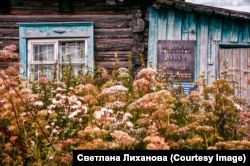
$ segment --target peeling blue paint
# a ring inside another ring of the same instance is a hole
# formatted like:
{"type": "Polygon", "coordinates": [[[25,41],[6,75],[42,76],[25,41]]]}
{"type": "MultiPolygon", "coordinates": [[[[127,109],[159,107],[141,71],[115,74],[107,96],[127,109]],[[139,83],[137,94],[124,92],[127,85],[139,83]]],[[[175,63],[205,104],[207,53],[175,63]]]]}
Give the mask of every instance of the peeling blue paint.
{"type": "MultiPolygon", "coordinates": [[[[175,9],[163,8],[157,9],[151,8],[150,11],[149,32],[148,55],[148,67],[150,64],[153,68],[157,69],[157,40],[196,40],[195,71],[195,78],[198,79],[201,73],[210,71],[212,75],[218,76],[218,52],[221,45],[225,45],[230,46],[230,45],[239,46],[250,47],[250,22],[246,20],[241,20],[224,18],[216,15],[203,15],[194,12],[175,9]],[[212,65],[207,62],[211,59],[214,63],[212,65]]],[[[208,84],[209,83],[214,80],[208,80],[208,84]]]]}
{"type": "Polygon", "coordinates": [[[49,39],[60,38],[65,39],[80,38],[84,38],[87,42],[87,65],[92,71],[94,68],[94,28],[93,23],[89,22],[74,22],[68,23],[58,22],[56,23],[20,23],[19,26],[19,40],[21,61],[21,72],[22,76],[27,77],[28,65],[28,40],[31,39],[49,39]]]}

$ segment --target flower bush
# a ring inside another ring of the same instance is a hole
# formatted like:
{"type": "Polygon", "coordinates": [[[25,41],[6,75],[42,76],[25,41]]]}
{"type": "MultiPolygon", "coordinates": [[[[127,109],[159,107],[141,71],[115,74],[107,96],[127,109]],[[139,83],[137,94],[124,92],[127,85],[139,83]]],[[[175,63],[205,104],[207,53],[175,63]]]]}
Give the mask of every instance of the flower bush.
{"type": "Polygon", "coordinates": [[[166,84],[166,80],[160,79],[158,72],[150,68],[143,68],[139,71],[134,79],[129,70],[122,68],[117,69],[116,74],[111,76],[103,69],[97,68],[93,75],[87,73],[76,76],[72,75],[51,81],[42,76],[38,81],[31,82],[21,79],[16,68],[11,67],[0,71],[0,165],[71,165],[73,149],[113,149],[120,150],[151,149],[171,150],[175,149],[182,150],[200,149],[204,150],[245,149],[250,150],[250,115],[248,106],[240,99],[234,97],[234,92],[227,80],[223,79],[216,80],[210,85],[206,85],[202,76],[197,82],[197,88],[188,95],[170,84],[166,84]]]}

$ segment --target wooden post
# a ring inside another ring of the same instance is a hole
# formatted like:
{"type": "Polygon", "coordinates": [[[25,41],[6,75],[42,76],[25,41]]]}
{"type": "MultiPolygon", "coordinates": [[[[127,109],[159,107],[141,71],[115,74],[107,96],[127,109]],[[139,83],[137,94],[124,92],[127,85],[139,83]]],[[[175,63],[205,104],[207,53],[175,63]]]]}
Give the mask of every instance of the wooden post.
{"type": "Polygon", "coordinates": [[[132,14],[133,16],[131,23],[131,27],[132,35],[134,41],[131,47],[132,56],[132,60],[133,66],[132,68],[133,70],[134,75],[140,66],[141,67],[142,64],[140,59],[140,55],[144,53],[145,48],[143,43],[142,42],[144,36],[145,22],[142,18],[142,13],[141,9],[137,8],[139,9],[135,9],[132,14]]]}

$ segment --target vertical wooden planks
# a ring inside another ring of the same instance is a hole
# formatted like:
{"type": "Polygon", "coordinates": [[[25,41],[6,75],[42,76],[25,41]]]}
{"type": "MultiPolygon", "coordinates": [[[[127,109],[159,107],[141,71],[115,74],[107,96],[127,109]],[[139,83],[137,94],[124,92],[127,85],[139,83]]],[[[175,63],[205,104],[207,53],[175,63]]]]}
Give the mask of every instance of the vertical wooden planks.
{"type": "Polygon", "coordinates": [[[249,22],[247,23],[244,22],[242,26],[243,31],[242,34],[242,42],[250,42],[250,23],[249,22]]]}
{"type": "Polygon", "coordinates": [[[151,67],[155,69],[157,69],[157,50],[158,32],[158,12],[154,9],[151,6],[150,10],[149,23],[150,21],[149,27],[149,31],[148,48],[148,54],[147,63],[147,67],[151,67]]]}
{"type": "Polygon", "coordinates": [[[241,64],[240,60],[241,62],[240,49],[238,48],[233,48],[232,51],[232,55],[233,65],[232,70],[233,68],[233,86],[235,91],[235,95],[236,97],[240,97],[241,95],[240,96],[241,90],[240,92],[241,82],[241,70],[240,66],[241,68],[241,64]]]}
{"type": "Polygon", "coordinates": [[[234,42],[238,42],[239,33],[240,23],[237,21],[233,21],[235,22],[231,22],[231,34],[230,32],[231,36],[230,38],[232,39],[229,41],[234,42]]]}
{"type": "Polygon", "coordinates": [[[223,21],[222,36],[222,41],[225,42],[231,41],[231,32],[232,34],[231,30],[232,32],[231,26],[232,22],[231,24],[230,20],[224,19],[223,21]]]}
{"type": "Polygon", "coordinates": [[[250,70],[250,49],[249,47],[246,51],[247,66],[246,70],[248,71],[247,75],[246,76],[246,98],[249,103],[250,101],[250,86],[249,81],[248,81],[250,77],[250,72],[249,74],[250,70]]]}
{"type": "MultiPolygon", "coordinates": [[[[220,71],[227,70],[233,73],[233,69],[239,68],[240,69],[245,66],[244,62],[242,61],[241,50],[235,50],[236,46],[241,44],[248,43],[249,38],[249,22],[242,21],[229,19],[224,19],[215,15],[204,15],[191,12],[176,10],[167,8],[154,11],[159,14],[153,17],[157,17],[157,23],[153,23],[150,20],[150,24],[154,24],[156,35],[154,33],[153,37],[149,34],[149,38],[154,38],[154,43],[157,43],[158,40],[196,40],[196,47],[195,70],[195,80],[199,77],[202,72],[209,73],[207,83],[209,84],[220,77],[220,71]],[[224,67],[223,62],[225,60],[227,64],[227,68],[224,67]],[[208,59],[212,61],[212,63],[208,63],[208,59]],[[220,44],[224,47],[225,48],[220,48],[220,44]],[[230,49],[230,44],[234,45],[230,49]]],[[[241,74],[234,71],[234,76],[231,75],[231,80],[239,80],[244,82],[242,78],[241,74]]],[[[152,57],[148,59],[153,59],[157,63],[156,57],[152,57]]],[[[242,91],[240,89],[241,85],[237,85],[238,91],[242,91]]],[[[152,47],[150,43],[149,42],[149,47],[152,47]]],[[[158,48],[154,45],[154,49],[158,48]]],[[[156,51],[154,55],[157,55],[156,51]]],[[[156,66],[157,64],[153,65],[156,66]]]]}
{"type": "Polygon", "coordinates": [[[235,21],[229,20],[225,19],[227,20],[223,20],[222,37],[222,41],[227,42],[233,42],[235,43],[241,40],[240,37],[240,23],[239,21],[235,21]]]}
{"type": "Polygon", "coordinates": [[[211,24],[209,25],[214,27],[210,30],[209,34],[210,33],[211,33],[212,39],[210,45],[210,51],[211,57],[214,63],[211,67],[210,65],[210,70],[212,70],[212,71],[215,76],[214,80],[215,79],[217,79],[218,71],[217,72],[218,68],[218,54],[219,46],[218,42],[221,41],[222,22],[220,18],[215,18],[211,19],[213,20],[211,24]]]}
{"type": "Polygon", "coordinates": [[[168,29],[167,20],[168,14],[165,10],[161,10],[159,13],[158,22],[158,40],[166,40],[167,35],[166,32],[167,27],[168,29]]]}
{"type": "Polygon", "coordinates": [[[234,79],[233,63],[233,50],[232,48],[228,48],[226,49],[225,50],[226,62],[227,66],[226,64],[226,69],[228,73],[226,74],[228,74],[227,77],[228,80],[233,89],[235,90],[235,87],[233,83],[234,79]]]}
{"type": "Polygon", "coordinates": [[[190,14],[184,13],[182,15],[182,27],[181,31],[182,35],[181,39],[184,40],[189,40],[189,18],[190,14]]]}
{"type": "Polygon", "coordinates": [[[241,71],[240,75],[241,79],[241,97],[245,99],[249,98],[248,97],[247,92],[248,92],[247,79],[249,75],[247,71],[247,67],[249,62],[248,59],[248,48],[242,48],[240,49],[241,63],[240,65],[241,71]]]}
{"type": "Polygon", "coordinates": [[[167,40],[175,40],[174,37],[174,31],[175,33],[174,28],[175,14],[174,10],[169,9],[168,12],[167,28],[168,27],[166,31],[167,31],[167,40]]]}
{"type": "Polygon", "coordinates": [[[182,40],[196,40],[196,33],[197,35],[196,28],[196,17],[195,15],[191,13],[183,12],[182,15],[182,40]]]}
{"type": "Polygon", "coordinates": [[[196,68],[197,70],[198,76],[203,72],[207,72],[207,68],[208,52],[208,17],[206,16],[199,16],[198,21],[199,22],[197,28],[198,28],[197,33],[198,33],[197,36],[197,64],[196,62],[197,66],[196,68]]]}
{"type": "Polygon", "coordinates": [[[240,22],[239,28],[238,41],[239,42],[243,43],[242,42],[246,39],[243,38],[245,38],[244,34],[244,30],[245,26],[244,22],[240,22]]]}
{"type": "Polygon", "coordinates": [[[246,41],[250,42],[250,22],[248,22],[248,26],[246,28],[246,36],[248,31],[248,40],[246,41]]]}
{"type": "Polygon", "coordinates": [[[181,35],[182,35],[181,31],[182,27],[182,13],[179,11],[175,11],[174,24],[174,40],[181,40],[181,35]]]}
{"type": "Polygon", "coordinates": [[[223,49],[219,49],[219,78],[224,78],[224,74],[223,74],[225,70],[226,69],[224,64],[226,63],[225,50],[223,49]]]}
{"type": "Polygon", "coordinates": [[[195,14],[191,13],[189,15],[189,40],[196,40],[197,36],[197,31],[196,33],[197,29],[196,18],[197,18],[195,14]]]}

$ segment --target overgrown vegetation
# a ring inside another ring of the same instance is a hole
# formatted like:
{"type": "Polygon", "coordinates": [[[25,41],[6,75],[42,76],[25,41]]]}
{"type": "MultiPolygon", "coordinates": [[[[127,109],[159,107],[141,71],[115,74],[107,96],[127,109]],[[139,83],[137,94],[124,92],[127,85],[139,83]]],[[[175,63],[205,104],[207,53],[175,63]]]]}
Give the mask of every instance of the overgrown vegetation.
{"type": "Polygon", "coordinates": [[[104,149],[133,150],[138,149],[187,150],[198,149],[209,150],[216,149],[221,150],[228,149],[250,149],[250,116],[249,109],[243,99],[235,98],[233,90],[225,78],[214,81],[211,85],[206,85],[203,74],[196,83],[198,88],[189,95],[184,93],[181,87],[172,87],[171,81],[161,77],[157,71],[151,68],[142,68],[133,79],[130,69],[118,68],[110,74],[103,68],[96,68],[95,73],[80,73],[76,76],[67,74],[71,70],[70,66],[64,73],[61,80],[54,79],[53,82],[42,76],[36,83],[21,79],[18,69],[10,67],[0,72],[0,159],[1,165],[57,165],[71,165],[72,149],[104,149]]]}

